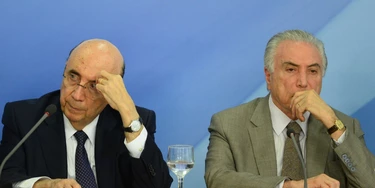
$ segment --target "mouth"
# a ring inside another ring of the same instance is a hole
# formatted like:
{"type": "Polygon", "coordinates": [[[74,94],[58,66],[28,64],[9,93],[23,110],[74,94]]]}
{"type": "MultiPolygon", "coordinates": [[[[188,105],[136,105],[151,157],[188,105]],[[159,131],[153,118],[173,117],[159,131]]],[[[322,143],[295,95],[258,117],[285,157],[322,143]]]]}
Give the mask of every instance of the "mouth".
{"type": "Polygon", "coordinates": [[[74,107],[69,103],[67,101],[66,105],[67,103],[66,107],[67,105],[69,109],[69,111],[76,112],[77,113],[85,111],[82,109],[76,108],[74,107]]]}

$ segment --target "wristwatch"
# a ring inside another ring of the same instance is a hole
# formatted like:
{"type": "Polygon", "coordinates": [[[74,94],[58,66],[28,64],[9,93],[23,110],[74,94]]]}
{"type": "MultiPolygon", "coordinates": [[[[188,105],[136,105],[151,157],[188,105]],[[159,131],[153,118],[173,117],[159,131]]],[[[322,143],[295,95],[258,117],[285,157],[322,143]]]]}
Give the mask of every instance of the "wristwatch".
{"type": "Polygon", "coordinates": [[[341,130],[345,129],[345,127],[341,120],[335,120],[335,124],[327,130],[330,135],[337,131],[337,130],[341,130]]]}
{"type": "Polygon", "coordinates": [[[141,118],[140,116],[139,119],[133,120],[128,127],[124,127],[123,130],[126,132],[136,132],[140,130],[143,123],[142,119],[141,118]]]}

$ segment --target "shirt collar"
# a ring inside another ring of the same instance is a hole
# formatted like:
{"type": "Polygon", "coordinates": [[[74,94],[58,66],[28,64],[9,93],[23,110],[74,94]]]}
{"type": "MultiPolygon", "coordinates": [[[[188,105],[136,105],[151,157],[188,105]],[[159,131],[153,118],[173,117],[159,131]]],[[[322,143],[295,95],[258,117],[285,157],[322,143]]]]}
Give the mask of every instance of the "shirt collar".
{"type": "MultiPolygon", "coordinates": [[[[87,135],[90,142],[94,145],[95,145],[95,140],[96,128],[99,117],[99,114],[95,119],[84,127],[83,130],[86,134],[87,135]]],[[[77,131],[72,125],[68,118],[63,113],[64,125],[66,138],[67,140],[72,138],[77,131]]]]}
{"type": "MultiPolygon", "coordinates": [[[[277,135],[280,135],[289,123],[292,120],[285,114],[273,103],[272,97],[273,96],[269,95],[269,105],[271,116],[272,124],[274,131],[277,135]]],[[[310,113],[311,112],[307,111],[302,115],[305,117],[305,121],[303,122],[302,123],[299,119],[295,120],[300,126],[305,136],[307,132],[307,121],[310,115],[310,113]]]]}

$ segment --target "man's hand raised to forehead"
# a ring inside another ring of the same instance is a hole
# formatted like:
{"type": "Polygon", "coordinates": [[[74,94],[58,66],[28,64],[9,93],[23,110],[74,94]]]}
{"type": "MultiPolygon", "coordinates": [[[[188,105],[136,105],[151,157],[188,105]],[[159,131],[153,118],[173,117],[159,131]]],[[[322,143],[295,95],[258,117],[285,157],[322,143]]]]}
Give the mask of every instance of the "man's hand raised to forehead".
{"type": "Polygon", "coordinates": [[[108,103],[112,108],[120,112],[123,120],[124,125],[128,125],[133,120],[139,118],[139,115],[136,110],[135,105],[125,86],[123,79],[120,75],[111,74],[106,71],[102,70],[100,73],[100,77],[98,78],[96,86],[97,90],[101,92],[108,103]]]}

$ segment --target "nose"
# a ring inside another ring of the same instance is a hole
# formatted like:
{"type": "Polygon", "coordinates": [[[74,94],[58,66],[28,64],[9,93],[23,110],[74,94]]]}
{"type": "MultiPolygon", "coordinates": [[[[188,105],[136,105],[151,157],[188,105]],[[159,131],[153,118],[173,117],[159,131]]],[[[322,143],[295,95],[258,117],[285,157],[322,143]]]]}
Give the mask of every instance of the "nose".
{"type": "Polygon", "coordinates": [[[307,88],[308,83],[307,80],[307,75],[306,71],[301,71],[298,77],[297,86],[300,88],[307,88]]]}
{"type": "Polygon", "coordinates": [[[85,97],[85,87],[83,85],[77,84],[76,88],[73,90],[72,95],[71,93],[73,99],[77,101],[83,101],[85,97]]]}

